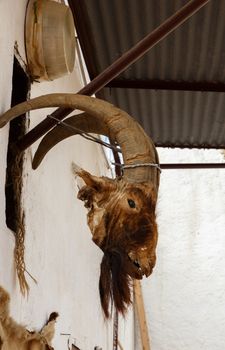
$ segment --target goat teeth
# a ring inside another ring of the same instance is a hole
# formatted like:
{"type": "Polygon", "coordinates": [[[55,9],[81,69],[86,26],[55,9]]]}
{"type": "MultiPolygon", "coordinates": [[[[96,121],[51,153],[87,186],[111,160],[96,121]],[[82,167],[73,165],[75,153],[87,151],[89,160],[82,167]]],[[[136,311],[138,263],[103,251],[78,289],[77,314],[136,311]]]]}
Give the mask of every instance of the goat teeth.
{"type": "Polygon", "coordinates": [[[140,269],[141,268],[139,262],[136,260],[133,261],[133,262],[138,269],[140,269]]]}

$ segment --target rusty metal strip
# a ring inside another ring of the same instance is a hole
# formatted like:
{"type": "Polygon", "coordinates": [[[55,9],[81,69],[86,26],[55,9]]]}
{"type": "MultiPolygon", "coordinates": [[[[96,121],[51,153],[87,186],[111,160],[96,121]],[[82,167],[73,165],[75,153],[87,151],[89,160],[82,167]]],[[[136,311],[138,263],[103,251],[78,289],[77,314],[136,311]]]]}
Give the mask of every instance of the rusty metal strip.
{"type": "MultiPolygon", "coordinates": [[[[150,49],[178,27],[208,2],[210,0],[191,0],[179,10],[144,38],[128,51],[125,53],[111,65],[101,73],[88,84],[78,92],[79,94],[92,95],[101,89],[108,83],[141,57],[150,49]]],[[[47,118],[25,135],[22,139],[18,141],[16,145],[19,150],[23,151],[37,140],[53,127],[56,123],[53,119],[47,118]]],[[[55,110],[52,115],[56,118],[61,120],[65,118],[68,114],[72,112],[72,109],[68,108],[60,108],[55,110]]]]}
{"type": "Polygon", "coordinates": [[[192,91],[216,92],[225,92],[225,82],[201,81],[190,82],[188,81],[177,81],[167,80],[169,81],[154,79],[156,80],[144,80],[118,79],[114,79],[105,86],[109,88],[136,89],[159,90],[192,91]]]}
{"type": "Polygon", "coordinates": [[[182,169],[225,169],[225,163],[170,163],[160,164],[161,169],[182,169]]]}
{"type": "Polygon", "coordinates": [[[221,150],[221,151],[225,149],[225,143],[221,144],[211,144],[204,142],[198,144],[184,143],[181,144],[177,142],[172,143],[166,142],[167,143],[161,142],[157,142],[157,140],[154,140],[154,143],[156,147],[161,147],[174,148],[185,149],[183,148],[201,149],[210,149],[221,150]]]}

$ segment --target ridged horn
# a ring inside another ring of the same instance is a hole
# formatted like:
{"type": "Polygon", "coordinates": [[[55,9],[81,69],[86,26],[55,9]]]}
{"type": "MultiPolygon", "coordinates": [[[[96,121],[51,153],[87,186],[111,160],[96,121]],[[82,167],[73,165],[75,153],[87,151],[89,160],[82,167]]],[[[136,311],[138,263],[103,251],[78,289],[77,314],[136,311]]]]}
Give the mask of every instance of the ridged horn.
{"type": "MultiPolygon", "coordinates": [[[[122,151],[124,163],[128,165],[148,163],[158,163],[157,153],[153,143],[138,123],[124,111],[105,101],[87,96],[75,94],[63,94],[50,94],[41,96],[20,104],[14,107],[1,116],[0,121],[0,127],[1,127],[14,118],[29,111],[41,108],[54,107],[68,107],[74,109],[78,109],[87,113],[92,118],[94,118],[97,125],[105,125],[105,127],[109,132],[109,136],[116,140],[116,141],[120,146],[122,151]]],[[[158,189],[159,179],[158,169],[151,167],[139,167],[135,168],[124,169],[124,179],[130,182],[147,182],[151,181],[155,186],[156,190],[158,189]]]]}
{"type": "Polygon", "coordinates": [[[102,135],[109,136],[109,131],[104,123],[100,123],[93,117],[86,113],[82,113],[65,119],[63,121],[68,127],[59,124],[44,136],[39,145],[34,156],[32,164],[33,169],[36,169],[40,164],[44,158],[47,153],[56,145],[60,142],[70,137],[75,135],[80,134],[79,130],[86,133],[100,134],[102,135]]]}

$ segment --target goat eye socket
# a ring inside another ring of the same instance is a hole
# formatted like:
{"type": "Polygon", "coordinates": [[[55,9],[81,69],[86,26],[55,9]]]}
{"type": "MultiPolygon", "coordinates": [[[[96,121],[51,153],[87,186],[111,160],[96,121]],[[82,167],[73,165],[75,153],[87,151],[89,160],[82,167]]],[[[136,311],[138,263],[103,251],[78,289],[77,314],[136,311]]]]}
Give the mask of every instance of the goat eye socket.
{"type": "Polygon", "coordinates": [[[136,206],[134,201],[130,199],[128,199],[128,203],[130,207],[131,208],[135,208],[136,206]]]}

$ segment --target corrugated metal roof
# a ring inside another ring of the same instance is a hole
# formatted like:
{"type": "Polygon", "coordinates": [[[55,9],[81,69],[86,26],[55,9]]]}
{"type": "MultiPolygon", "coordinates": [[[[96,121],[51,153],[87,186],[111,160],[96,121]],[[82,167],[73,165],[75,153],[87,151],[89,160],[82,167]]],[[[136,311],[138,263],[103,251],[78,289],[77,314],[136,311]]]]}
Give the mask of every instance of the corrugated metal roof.
{"type": "Polygon", "coordinates": [[[113,95],[108,92],[106,96],[107,100],[125,110],[137,119],[158,146],[173,147],[194,147],[219,148],[225,144],[225,124],[224,120],[225,104],[225,93],[203,92],[192,92],[157,90],[113,89],[113,95]]]}
{"type": "MultiPolygon", "coordinates": [[[[199,147],[225,148],[225,129],[224,125],[225,97],[224,92],[215,92],[187,91],[181,89],[197,90],[200,85],[194,85],[201,82],[201,90],[211,89],[210,84],[215,84],[215,91],[219,82],[222,87],[217,91],[225,91],[225,48],[224,44],[225,32],[225,0],[212,0],[203,8],[180,27],[152,49],[142,58],[121,74],[115,86],[119,86],[121,80],[127,81],[126,88],[110,87],[103,89],[103,94],[105,98],[127,111],[141,123],[158,146],[199,147]],[[163,87],[163,89],[129,88],[129,81],[136,82],[153,82],[153,88],[155,79],[161,83],[166,82],[169,88],[163,87]],[[169,90],[177,87],[180,83],[184,83],[179,91],[169,90]]],[[[82,0],[82,6],[78,0],[70,0],[69,3],[73,10],[78,33],[90,76],[93,78],[112,63],[141,39],[187,2],[182,0],[82,0]],[[81,28],[83,20],[86,26],[81,28]]]]}

